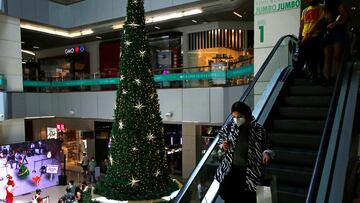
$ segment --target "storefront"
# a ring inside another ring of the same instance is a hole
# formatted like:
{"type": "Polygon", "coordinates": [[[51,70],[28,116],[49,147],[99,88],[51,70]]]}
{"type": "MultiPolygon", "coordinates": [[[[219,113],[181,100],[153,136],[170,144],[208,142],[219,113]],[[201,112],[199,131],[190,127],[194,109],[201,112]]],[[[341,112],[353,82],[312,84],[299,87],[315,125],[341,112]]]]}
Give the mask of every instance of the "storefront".
{"type": "Polygon", "coordinates": [[[33,138],[33,140],[39,140],[58,139],[60,140],[62,153],[66,156],[66,163],[68,167],[79,167],[81,164],[83,153],[87,153],[89,157],[95,156],[94,149],[94,140],[93,121],[89,120],[67,119],[53,118],[55,119],[40,119],[26,120],[26,126],[32,126],[32,129],[26,131],[26,137],[33,138]],[[34,135],[28,135],[32,133],[34,135]]]}
{"type": "Polygon", "coordinates": [[[58,56],[38,59],[39,67],[39,80],[45,81],[48,80],[63,80],[86,79],[90,77],[90,53],[86,50],[86,46],[83,45],[79,46],[65,48],[63,52],[65,54],[58,56]]]}
{"type": "MultiPolygon", "coordinates": [[[[189,33],[187,37],[188,39],[189,49],[186,56],[189,67],[193,67],[186,70],[188,72],[223,72],[242,68],[254,63],[253,44],[253,30],[237,29],[214,29],[200,32],[189,33]]],[[[225,85],[240,85],[248,83],[251,79],[252,76],[247,76],[245,77],[237,77],[230,80],[222,79],[192,81],[187,84],[190,87],[224,86],[225,85]]]]}

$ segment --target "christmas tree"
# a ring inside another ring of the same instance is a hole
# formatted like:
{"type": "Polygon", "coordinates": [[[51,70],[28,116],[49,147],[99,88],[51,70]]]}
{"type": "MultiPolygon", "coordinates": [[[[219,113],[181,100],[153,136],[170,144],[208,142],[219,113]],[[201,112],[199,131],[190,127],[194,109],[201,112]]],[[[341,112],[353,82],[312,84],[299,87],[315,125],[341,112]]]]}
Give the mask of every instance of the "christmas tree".
{"type": "Polygon", "coordinates": [[[173,191],[177,189],[177,185],[171,180],[166,162],[166,157],[163,133],[162,120],[160,116],[158,98],[151,69],[151,57],[148,45],[145,28],[144,5],[143,0],[128,0],[126,20],[121,38],[121,53],[120,57],[121,81],[118,87],[116,100],[115,119],[111,133],[110,164],[106,178],[96,186],[95,192],[100,194],[110,199],[121,200],[140,200],[155,199],[169,194],[173,191]]]}

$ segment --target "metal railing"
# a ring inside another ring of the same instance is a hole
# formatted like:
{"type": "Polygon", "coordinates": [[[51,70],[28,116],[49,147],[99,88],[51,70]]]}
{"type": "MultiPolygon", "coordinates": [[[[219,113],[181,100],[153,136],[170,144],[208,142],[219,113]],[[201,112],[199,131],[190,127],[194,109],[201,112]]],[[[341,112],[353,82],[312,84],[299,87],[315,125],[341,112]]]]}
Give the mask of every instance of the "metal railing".
{"type": "MultiPolygon", "coordinates": [[[[154,80],[157,88],[183,88],[206,87],[222,87],[244,85],[249,84],[253,77],[254,68],[252,64],[242,62],[240,63],[229,63],[224,66],[206,66],[185,68],[173,70],[166,72],[163,71],[160,75],[156,73],[160,70],[155,70],[154,80]]],[[[120,82],[120,72],[115,77],[107,78],[103,78],[104,75],[96,74],[84,74],[78,75],[74,78],[65,76],[53,77],[48,77],[41,81],[37,81],[24,79],[24,87],[25,91],[44,92],[88,91],[111,90],[116,90],[117,86],[120,82]]]]}

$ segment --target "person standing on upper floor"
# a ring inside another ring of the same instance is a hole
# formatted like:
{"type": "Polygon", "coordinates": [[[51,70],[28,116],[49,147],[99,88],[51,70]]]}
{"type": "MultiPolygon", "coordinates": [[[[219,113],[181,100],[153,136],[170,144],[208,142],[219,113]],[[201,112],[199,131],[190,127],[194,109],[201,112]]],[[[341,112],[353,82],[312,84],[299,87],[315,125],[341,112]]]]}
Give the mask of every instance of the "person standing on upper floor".
{"type": "Polygon", "coordinates": [[[336,74],[338,74],[342,66],[342,62],[343,58],[345,45],[347,41],[346,30],[346,25],[349,19],[349,15],[348,11],[344,5],[340,0],[325,0],[325,12],[322,19],[324,22],[326,29],[326,33],[322,40],[322,44],[324,52],[325,59],[324,60],[324,72],[325,80],[323,85],[331,85],[334,80],[332,79],[333,65],[334,63],[336,74]]]}
{"type": "Polygon", "coordinates": [[[91,160],[88,165],[88,169],[90,177],[89,176],[90,180],[89,178],[90,183],[96,183],[95,172],[96,163],[94,157],[91,157],[91,160]]]}
{"type": "MultiPolygon", "coordinates": [[[[303,66],[305,62],[305,64],[310,73],[311,81],[313,83],[317,83],[322,76],[321,71],[322,64],[323,52],[320,45],[323,34],[323,30],[321,26],[318,26],[320,20],[324,14],[324,9],[318,0],[307,0],[309,5],[302,11],[300,24],[299,35],[299,54],[298,58],[300,62],[299,61],[299,66],[303,66]]],[[[297,67],[298,70],[303,67],[297,67]]]]}
{"type": "Polygon", "coordinates": [[[269,138],[264,127],[255,121],[249,106],[242,102],[236,102],[232,105],[231,114],[233,118],[231,122],[230,122],[219,131],[219,140],[220,148],[225,153],[221,156],[220,165],[216,171],[215,178],[220,184],[219,194],[225,201],[225,203],[236,203],[241,202],[252,203],[256,203],[256,186],[260,185],[263,174],[263,167],[269,164],[271,159],[275,156],[274,152],[269,149],[270,145],[269,138]]]}
{"type": "Polygon", "coordinates": [[[86,153],[83,153],[82,163],[81,164],[83,169],[83,173],[84,177],[88,175],[88,168],[89,160],[86,153]]]}

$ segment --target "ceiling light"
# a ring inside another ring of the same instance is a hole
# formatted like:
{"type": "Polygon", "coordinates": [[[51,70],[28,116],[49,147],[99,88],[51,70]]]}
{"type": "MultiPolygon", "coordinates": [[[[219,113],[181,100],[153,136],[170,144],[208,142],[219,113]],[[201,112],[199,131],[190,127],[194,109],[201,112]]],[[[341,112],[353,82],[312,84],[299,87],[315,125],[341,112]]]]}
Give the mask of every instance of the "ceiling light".
{"type": "Polygon", "coordinates": [[[82,35],[81,32],[72,32],[74,33],[69,33],[69,37],[74,38],[72,37],[77,37],[82,35]]]}
{"type": "Polygon", "coordinates": [[[34,49],[39,49],[39,47],[37,46],[33,46],[34,49]]]}
{"type": "Polygon", "coordinates": [[[123,23],[118,23],[120,24],[114,24],[112,27],[114,30],[123,28],[124,23],[123,25],[123,23]]]}
{"type": "Polygon", "coordinates": [[[171,19],[181,18],[181,17],[193,15],[197,14],[202,13],[202,10],[200,9],[192,9],[192,10],[177,12],[169,13],[157,16],[147,17],[145,21],[146,23],[150,23],[163,21],[171,19]]]}
{"type": "Polygon", "coordinates": [[[244,17],[238,13],[234,11],[233,14],[241,18],[244,17]]]}
{"type": "Polygon", "coordinates": [[[100,36],[96,36],[96,39],[102,39],[102,37],[100,36]]]}
{"type": "Polygon", "coordinates": [[[160,27],[156,26],[153,27],[156,29],[162,29],[160,27]]]}
{"type": "Polygon", "coordinates": [[[50,27],[46,26],[39,25],[30,23],[21,23],[20,26],[21,28],[35,31],[56,35],[69,38],[80,37],[78,36],[93,34],[94,32],[94,31],[90,29],[79,31],[71,32],[64,30],[50,27]]]}
{"type": "Polygon", "coordinates": [[[27,50],[21,50],[21,52],[29,54],[35,56],[35,53],[31,51],[27,50]]]}
{"type": "Polygon", "coordinates": [[[197,23],[197,21],[196,20],[192,20],[192,22],[197,23]]]}
{"type": "Polygon", "coordinates": [[[93,30],[89,29],[81,31],[82,36],[83,35],[87,35],[92,34],[95,32],[93,30]]]}

